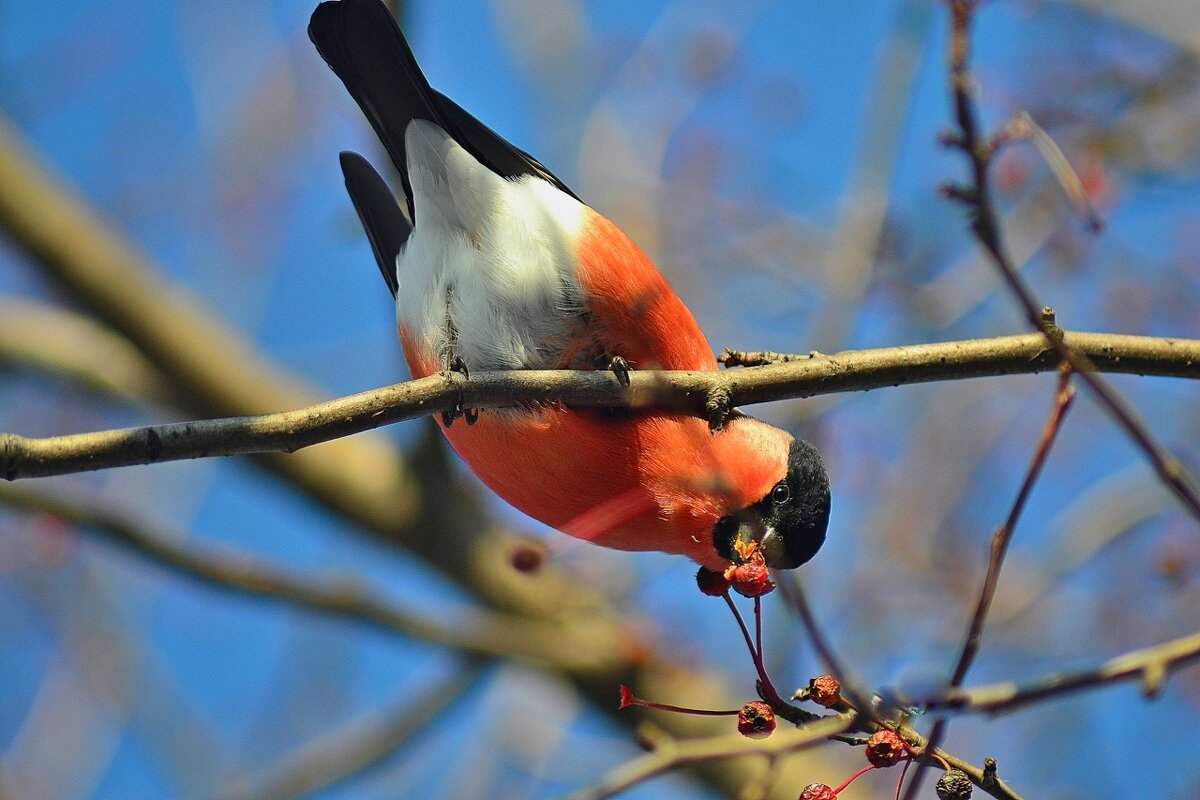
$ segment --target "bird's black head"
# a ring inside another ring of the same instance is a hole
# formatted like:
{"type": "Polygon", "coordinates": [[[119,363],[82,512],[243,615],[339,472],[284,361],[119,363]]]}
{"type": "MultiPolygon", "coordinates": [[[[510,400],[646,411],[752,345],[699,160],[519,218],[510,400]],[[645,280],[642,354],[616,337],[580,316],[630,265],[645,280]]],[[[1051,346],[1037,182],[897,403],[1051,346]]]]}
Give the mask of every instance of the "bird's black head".
{"type": "Polygon", "coordinates": [[[718,554],[732,562],[737,562],[735,543],[757,542],[769,568],[792,569],[809,561],[818,551],[825,539],[830,510],[830,488],[827,474],[820,455],[814,446],[805,441],[796,439],[790,444],[787,474],[774,485],[764,498],[735,513],[721,518],[713,528],[713,542],[718,554]]]}

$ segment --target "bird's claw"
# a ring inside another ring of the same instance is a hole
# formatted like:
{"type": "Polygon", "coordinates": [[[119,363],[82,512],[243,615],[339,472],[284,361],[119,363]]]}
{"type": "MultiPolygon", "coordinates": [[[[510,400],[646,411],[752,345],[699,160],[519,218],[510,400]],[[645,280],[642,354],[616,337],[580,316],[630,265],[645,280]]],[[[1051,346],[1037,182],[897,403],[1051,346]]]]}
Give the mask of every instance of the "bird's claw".
{"type": "MultiPolygon", "coordinates": [[[[463,418],[469,427],[478,421],[480,412],[477,408],[465,408],[460,391],[459,398],[451,411],[442,412],[441,417],[444,427],[449,428],[457,418],[463,418]]],[[[446,367],[446,373],[457,373],[462,375],[465,380],[470,378],[469,369],[461,356],[455,355],[449,361],[446,367]]]]}
{"type": "Polygon", "coordinates": [[[603,355],[598,357],[594,361],[594,365],[598,368],[602,368],[612,371],[621,386],[626,387],[630,386],[630,381],[629,374],[632,369],[627,360],[621,356],[607,356],[603,355]]]}

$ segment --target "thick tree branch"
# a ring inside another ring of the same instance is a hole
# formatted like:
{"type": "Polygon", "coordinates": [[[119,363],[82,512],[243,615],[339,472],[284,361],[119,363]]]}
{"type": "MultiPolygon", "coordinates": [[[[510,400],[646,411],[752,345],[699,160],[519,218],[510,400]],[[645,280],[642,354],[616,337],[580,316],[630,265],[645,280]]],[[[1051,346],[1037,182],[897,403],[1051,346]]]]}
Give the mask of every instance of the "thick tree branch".
{"type": "Polygon", "coordinates": [[[128,550],[187,579],[239,594],[279,602],[301,609],[363,623],[394,634],[452,648],[478,656],[511,658],[570,673],[609,668],[620,659],[614,642],[598,637],[596,629],[573,630],[570,624],[535,620],[497,612],[477,611],[446,620],[435,621],[378,598],[356,579],[323,579],[294,575],[269,565],[256,558],[224,548],[215,553],[177,543],[177,538],[166,536],[146,522],[113,509],[98,507],[95,496],[58,489],[53,491],[39,485],[0,485],[0,504],[21,510],[46,512],[81,526],[82,530],[128,550]]]}
{"type": "MultiPolygon", "coordinates": [[[[447,409],[460,401],[468,407],[493,408],[541,402],[562,402],[581,407],[635,407],[664,409],[705,416],[709,397],[721,397],[736,405],[925,382],[1044,371],[1056,367],[1061,358],[1037,334],[846,352],[828,356],[818,354],[752,369],[708,372],[632,372],[630,387],[624,388],[606,371],[525,371],[427,377],[282,413],[180,423],[35,439],[0,433],[0,475],[10,480],[191,458],[292,451],[320,442],[447,409]]],[[[1119,372],[1200,378],[1200,341],[1087,333],[1064,334],[1071,347],[1089,356],[1096,368],[1119,372]]]]}
{"type": "Polygon", "coordinates": [[[407,698],[395,708],[382,711],[374,710],[297,748],[274,765],[259,773],[240,777],[218,795],[218,800],[287,800],[307,797],[341,783],[392,756],[407,745],[418,743],[420,735],[437,721],[477,684],[484,671],[479,663],[470,663],[452,671],[433,685],[422,687],[417,698],[407,698]]]}
{"type": "MultiPolygon", "coordinates": [[[[255,414],[307,404],[316,398],[316,392],[254,351],[253,346],[196,302],[161,282],[163,272],[28,151],[7,121],[0,117],[0,228],[44,270],[114,330],[126,336],[159,369],[179,395],[187,398],[192,413],[215,416],[255,414]]],[[[339,442],[293,459],[272,455],[261,457],[265,466],[385,539],[413,520],[418,502],[399,455],[386,442],[364,438],[347,442],[339,442]]]]}

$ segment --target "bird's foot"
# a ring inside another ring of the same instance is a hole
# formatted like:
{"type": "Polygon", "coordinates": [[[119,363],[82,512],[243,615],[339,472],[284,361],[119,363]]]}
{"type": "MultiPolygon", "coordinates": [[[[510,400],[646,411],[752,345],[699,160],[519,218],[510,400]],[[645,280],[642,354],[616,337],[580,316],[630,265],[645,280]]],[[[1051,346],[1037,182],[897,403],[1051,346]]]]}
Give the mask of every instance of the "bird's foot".
{"type": "Polygon", "coordinates": [[[607,369],[613,372],[620,385],[627,388],[630,384],[629,374],[632,369],[627,360],[621,356],[611,356],[603,355],[596,358],[594,363],[597,368],[607,369]]]}
{"type": "MultiPolygon", "coordinates": [[[[479,409],[465,407],[460,390],[459,397],[451,411],[442,412],[441,416],[444,427],[449,428],[457,418],[464,418],[468,426],[476,424],[479,417],[479,409]]],[[[445,370],[447,377],[453,373],[461,374],[465,380],[470,378],[469,369],[461,356],[455,355],[449,361],[445,370]]]]}

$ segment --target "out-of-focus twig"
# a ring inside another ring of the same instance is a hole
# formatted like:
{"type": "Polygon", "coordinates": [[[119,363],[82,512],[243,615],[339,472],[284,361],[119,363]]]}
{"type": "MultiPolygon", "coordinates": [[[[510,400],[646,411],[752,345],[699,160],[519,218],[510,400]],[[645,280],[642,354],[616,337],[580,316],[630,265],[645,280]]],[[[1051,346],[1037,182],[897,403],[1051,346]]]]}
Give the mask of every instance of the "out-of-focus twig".
{"type": "MultiPolygon", "coordinates": [[[[600,371],[525,371],[440,375],[436,375],[313,405],[299,410],[256,416],[180,423],[35,439],[0,433],[0,478],[36,477],[183,459],[276,451],[292,452],[310,445],[461,404],[481,409],[541,402],[561,402],[580,407],[657,407],[706,417],[708,397],[720,396],[735,405],[940,380],[1043,371],[1061,360],[1036,334],[992,339],[887,348],[805,357],[725,352],[726,363],[760,363],[769,355],[779,362],[749,370],[690,372],[633,371],[629,387],[622,387],[611,373],[600,371]]],[[[1074,333],[1065,335],[1073,347],[1094,355],[1101,367],[1118,371],[1200,378],[1200,341],[1074,333]]]]}
{"type": "MultiPolygon", "coordinates": [[[[162,273],[45,168],[21,143],[15,130],[0,117],[0,228],[33,257],[34,261],[114,329],[127,336],[186,398],[193,413],[212,415],[244,415],[302,406],[314,401],[317,393],[257,354],[250,345],[193,302],[167,287],[156,276],[162,273]]],[[[373,438],[337,443],[298,458],[266,457],[264,463],[336,509],[363,522],[370,530],[394,532],[412,518],[417,500],[396,450],[373,438]]]]}
{"type": "Polygon", "coordinates": [[[1081,180],[1061,149],[1051,136],[1040,126],[1034,120],[1028,112],[1019,111],[998,136],[996,140],[997,146],[1005,139],[1026,139],[1031,141],[1060,185],[1077,207],[1084,218],[1089,230],[1095,233],[1102,232],[1104,225],[1103,220],[1089,198],[1081,180]]]}
{"type": "Polygon", "coordinates": [[[434,685],[422,688],[416,700],[408,698],[396,708],[383,712],[372,712],[305,744],[262,773],[239,778],[230,789],[219,795],[226,800],[285,800],[310,796],[314,793],[340,783],[387,758],[416,737],[476,684],[482,672],[478,663],[453,670],[434,685]]]}
{"type": "Polygon", "coordinates": [[[46,486],[0,484],[0,504],[25,510],[51,513],[184,577],[235,593],[277,601],[300,608],[372,625],[389,632],[482,656],[515,658],[570,672],[604,668],[618,657],[614,643],[597,640],[592,629],[573,636],[569,626],[531,620],[495,612],[476,611],[467,616],[436,623],[374,596],[358,580],[321,580],[297,576],[264,564],[261,560],[223,548],[220,552],[208,552],[179,544],[146,523],[112,509],[98,507],[93,495],[77,496],[60,488],[51,492],[46,486]]]}
{"type": "Polygon", "coordinates": [[[66,310],[4,296],[0,301],[0,363],[6,362],[46,373],[69,378],[92,390],[123,399],[154,403],[171,402],[178,399],[159,371],[126,340],[92,319],[66,310]]]}

